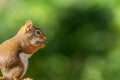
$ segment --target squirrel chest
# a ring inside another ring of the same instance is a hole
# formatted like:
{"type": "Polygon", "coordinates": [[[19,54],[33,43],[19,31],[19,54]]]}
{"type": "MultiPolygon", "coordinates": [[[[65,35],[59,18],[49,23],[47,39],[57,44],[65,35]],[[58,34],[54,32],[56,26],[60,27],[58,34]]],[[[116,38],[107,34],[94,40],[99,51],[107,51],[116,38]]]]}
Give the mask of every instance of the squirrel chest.
{"type": "Polygon", "coordinates": [[[33,55],[31,54],[27,54],[23,52],[20,52],[19,55],[20,59],[24,66],[24,71],[23,76],[26,72],[28,67],[29,62],[28,64],[28,59],[33,55]]]}

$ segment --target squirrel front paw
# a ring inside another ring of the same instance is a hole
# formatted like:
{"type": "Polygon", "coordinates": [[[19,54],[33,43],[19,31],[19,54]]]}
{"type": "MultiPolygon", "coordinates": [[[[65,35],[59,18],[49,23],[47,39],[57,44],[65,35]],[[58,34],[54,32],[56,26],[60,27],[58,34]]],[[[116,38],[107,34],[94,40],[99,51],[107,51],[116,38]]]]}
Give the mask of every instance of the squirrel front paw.
{"type": "Polygon", "coordinates": [[[25,78],[22,80],[34,80],[30,78],[29,78],[25,78]]]}

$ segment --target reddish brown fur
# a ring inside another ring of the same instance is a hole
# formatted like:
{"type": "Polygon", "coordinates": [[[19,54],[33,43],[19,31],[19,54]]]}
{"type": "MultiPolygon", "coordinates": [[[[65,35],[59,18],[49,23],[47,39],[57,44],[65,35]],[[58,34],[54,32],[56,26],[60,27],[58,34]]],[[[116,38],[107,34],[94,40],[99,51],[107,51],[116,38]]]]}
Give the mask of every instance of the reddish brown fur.
{"type": "MultiPolygon", "coordinates": [[[[12,80],[10,79],[16,80],[20,80],[22,76],[24,69],[23,63],[21,61],[19,57],[19,55],[20,53],[18,52],[23,52],[27,54],[32,54],[37,51],[37,50],[45,47],[45,44],[44,46],[43,42],[39,44],[38,46],[33,45],[32,46],[30,42],[31,40],[27,37],[30,36],[31,38],[31,33],[34,37],[35,34],[32,33],[35,31],[32,31],[36,29],[35,28],[30,20],[29,19],[26,23],[18,32],[14,37],[8,40],[7,40],[0,45],[0,66],[3,76],[4,77],[0,77],[0,80],[12,80]],[[9,76],[5,74],[10,74],[8,73],[12,73],[12,76],[9,76]],[[31,32],[27,33],[25,32],[29,31],[31,30],[31,32]]],[[[36,39],[38,38],[43,39],[43,41],[47,38],[46,37],[41,30],[41,33],[39,37],[36,37],[36,39]]],[[[32,39],[34,43],[34,41],[36,40],[32,39]]]]}

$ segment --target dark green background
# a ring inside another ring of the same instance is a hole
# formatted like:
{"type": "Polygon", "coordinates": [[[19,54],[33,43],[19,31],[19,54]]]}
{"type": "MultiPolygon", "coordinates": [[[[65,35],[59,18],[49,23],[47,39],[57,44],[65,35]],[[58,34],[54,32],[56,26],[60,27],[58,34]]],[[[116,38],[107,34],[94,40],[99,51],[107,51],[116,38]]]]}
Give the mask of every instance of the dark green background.
{"type": "Polygon", "coordinates": [[[36,52],[30,59],[29,69],[28,70],[25,76],[26,77],[30,77],[34,79],[35,80],[120,80],[120,0],[0,0],[0,41],[1,43],[6,40],[14,36],[21,26],[25,24],[26,20],[31,19],[35,25],[42,29],[45,34],[46,34],[47,38],[46,43],[46,47],[43,49],[36,52]]]}

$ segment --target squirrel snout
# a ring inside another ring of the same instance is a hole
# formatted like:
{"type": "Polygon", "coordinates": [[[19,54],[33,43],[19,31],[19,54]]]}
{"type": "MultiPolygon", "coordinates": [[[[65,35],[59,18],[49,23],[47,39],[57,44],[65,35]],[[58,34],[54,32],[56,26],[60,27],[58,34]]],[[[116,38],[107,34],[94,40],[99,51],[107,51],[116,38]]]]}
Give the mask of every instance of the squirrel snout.
{"type": "Polygon", "coordinates": [[[42,33],[41,32],[40,38],[44,40],[45,41],[46,40],[46,36],[42,33]]]}
{"type": "Polygon", "coordinates": [[[44,36],[43,39],[46,40],[46,36],[44,36]]]}
{"type": "Polygon", "coordinates": [[[39,42],[43,43],[46,39],[47,38],[43,39],[44,38],[40,39],[39,38],[39,42]]]}

